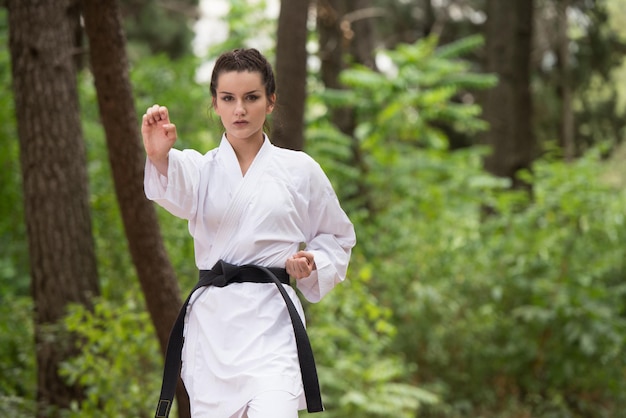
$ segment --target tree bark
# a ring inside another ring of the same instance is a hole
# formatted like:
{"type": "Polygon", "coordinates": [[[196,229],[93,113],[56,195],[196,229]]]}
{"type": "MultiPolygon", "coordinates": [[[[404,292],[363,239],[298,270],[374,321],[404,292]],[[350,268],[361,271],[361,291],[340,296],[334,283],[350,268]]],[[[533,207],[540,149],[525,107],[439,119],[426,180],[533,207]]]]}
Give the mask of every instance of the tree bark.
{"type": "Polygon", "coordinates": [[[372,0],[348,0],[347,5],[348,13],[344,16],[343,23],[341,27],[343,33],[348,42],[348,51],[355,62],[374,70],[377,68],[374,53],[376,41],[376,26],[374,23],[374,19],[381,16],[382,11],[378,8],[372,6],[372,0]]]}
{"type": "Polygon", "coordinates": [[[306,49],[309,0],[282,0],[281,5],[278,24],[276,54],[276,76],[278,101],[274,113],[272,139],[273,143],[282,147],[301,151],[304,147],[304,112],[306,99],[307,65],[308,54],[306,49]]]}
{"type": "MultiPolygon", "coordinates": [[[[317,26],[319,38],[319,56],[321,64],[321,78],[326,88],[335,89],[343,88],[339,80],[340,74],[347,66],[346,62],[350,61],[364,65],[372,69],[376,68],[373,52],[375,43],[374,28],[371,11],[376,11],[371,5],[370,0],[317,0],[317,26]]],[[[340,131],[351,138],[351,149],[353,166],[358,167],[362,174],[361,179],[366,178],[369,170],[362,151],[360,142],[354,135],[356,124],[354,110],[350,108],[333,108],[332,121],[340,131]]],[[[363,202],[363,206],[371,213],[375,211],[367,184],[361,180],[357,186],[356,196],[349,196],[348,199],[357,198],[363,202]]]]}
{"type": "Polygon", "coordinates": [[[558,70],[560,74],[559,81],[559,91],[561,98],[561,113],[560,140],[565,160],[572,161],[576,155],[576,151],[574,133],[574,113],[572,105],[572,90],[570,72],[570,51],[569,47],[570,41],[568,34],[568,18],[567,14],[569,6],[570,0],[559,0],[556,5],[557,9],[558,43],[558,70]]]}
{"type": "Polygon", "coordinates": [[[80,401],[83,396],[80,386],[68,386],[58,373],[60,363],[76,354],[76,347],[71,337],[64,334],[60,322],[69,303],[91,306],[91,299],[99,294],[96,260],[92,232],[85,150],[81,125],[76,80],[74,37],[75,1],[44,2],[33,0],[8,0],[13,85],[20,147],[20,158],[23,180],[23,197],[29,248],[31,276],[31,289],[35,307],[34,319],[36,344],[38,417],[55,417],[60,415],[59,408],[68,408],[72,401],[80,401]]]}
{"type": "MultiPolygon", "coordinates": [[[[94,76],[101,118],[105,130],[110,163],[113,175],[116,193],[131,254],[162,351],[165,352],[170,331],[182,304],[179,287],[174,270],[168,258],[163,242],[154,205],[146,199],[143,187],[143,179],[145,158],[139,128],[139,119],[135,110],[128,70],[129,66],[125,48],[126,40],[122,29],[118,1],[91,0],[82,2],[86,30],[89,40],[91,69],[94,76]]],[[[179,417],[189,417],[189,402],[183,386],[179,381],[177,393],[179,417]]],[[[155,407],[158,400],[158,394],[154,393],[155,407]]]]}
{"type": "Polygon", "coordinates": [[[483,141],[492,148],[492,154],[485,158],[484,165],[488,171],[498,176],[512,178],[514,187],[523,186],[516,177],[517,171],[529,167],[535,156],[535,141],[532,130],[532,110],[530,88],[530,63],[533,9],[534,0],[513,0],[506,2],[499,0],[488,0],[487,4],[486,41],[486,71],[497,74],[500,80],[496,87],[486,92],[484,106],[484,116],[491,129],[483,136],[483,141]]]}
{"type": "MultiPolygon", "coordinates": [[[[372,69],[377,69],[373,53],[375,46],[374,25],[371,17],[375,9],[371,5],[370,0],[318,0],[317,7],[317,25],[319,37],[319,56],[321,63],[321,77],[324,84],[327,88],[338,89],[342,88],[339,79],[340,74],[347,66],[347,62],[359,63],[372,69]]],[[[354,113],[352,109],[336,109],[333,114],[333,121],[341,131],[347,135],[352,135],[355,127],[354,113]]]]}
{"type": "Polygon", "coordinates": [[[346,41],[344,39],[341,24],[343,17],[347,12],[347,7],[344,0],[317,0],[317,27],[319,39],[319,57],[321,64],[321,77],[322,81],[327,88],[339,88],[339,74],[344,68],[344,53],[346,41]]]}

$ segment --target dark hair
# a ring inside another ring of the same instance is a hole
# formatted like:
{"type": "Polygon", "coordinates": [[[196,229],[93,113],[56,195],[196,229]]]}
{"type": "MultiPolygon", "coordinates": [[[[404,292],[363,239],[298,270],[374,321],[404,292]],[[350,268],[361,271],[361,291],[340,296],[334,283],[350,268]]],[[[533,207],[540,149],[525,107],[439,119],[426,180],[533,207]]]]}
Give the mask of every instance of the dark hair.
{"type": "Polygon", "coordinates": [[[276,86],[274,74],[271,64],[268,61],[257,49],[251,48],[247,49],[237,49],[221,54],[216,62],[211,76],[210,89],[212,97],[216,99],[217,93],[217,82],[219,77],[222,73],[235,71],[238,72],[257,72],[261,74],[262,82],[265,88],[265,92],[268,100],[272,101],[272,97],[276,92],[276,86]]]}

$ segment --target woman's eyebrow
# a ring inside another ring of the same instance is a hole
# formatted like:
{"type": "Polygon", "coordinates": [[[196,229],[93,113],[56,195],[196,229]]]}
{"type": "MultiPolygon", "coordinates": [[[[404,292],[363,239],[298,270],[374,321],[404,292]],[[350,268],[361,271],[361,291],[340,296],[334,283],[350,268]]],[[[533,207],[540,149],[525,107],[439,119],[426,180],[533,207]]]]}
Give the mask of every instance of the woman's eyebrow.
{"type": "MultiPolygon", "coordinates": [[[[256,89],[251,91],[243,93],[243,95],[249,95],[247,94],[257,93],[261,91],[260,89],[256,89]]],[[[226,91],[220,91],[217,93],[222,94],[234,95],[236,94],[226,91]]]]}

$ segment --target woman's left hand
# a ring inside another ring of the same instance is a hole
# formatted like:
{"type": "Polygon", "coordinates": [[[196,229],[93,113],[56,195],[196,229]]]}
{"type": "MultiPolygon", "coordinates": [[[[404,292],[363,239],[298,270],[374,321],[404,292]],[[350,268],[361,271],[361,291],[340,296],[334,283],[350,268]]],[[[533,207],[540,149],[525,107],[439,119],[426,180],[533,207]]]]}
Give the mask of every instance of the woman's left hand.
{"type": "Polygon", "coordinates": [[[300,279],[308,277],[316,268],[314,257],[312,253],[304,251],[299,251],[286,261],[285,267],[288,274],[296,279],[300,279]]]}

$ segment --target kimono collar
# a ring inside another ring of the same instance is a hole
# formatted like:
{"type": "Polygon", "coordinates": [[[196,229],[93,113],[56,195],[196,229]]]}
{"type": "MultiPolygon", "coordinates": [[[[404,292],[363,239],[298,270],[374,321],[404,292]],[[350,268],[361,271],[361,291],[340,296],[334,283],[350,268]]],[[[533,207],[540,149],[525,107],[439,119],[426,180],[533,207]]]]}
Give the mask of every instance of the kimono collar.
{"type": "MultiPolygon", "coordinates": [[[[225,133],[223,135],[218,150],[218,158],[221,159],[224,164],[224,168],[231,174],[236,175],[236,177],[242,177],[237,158],[234,149],[228,140],[225,133]]],[[[270,141],[267,135],[264,132],[264,141],[255,158],[251,165],[250,169],[254,166],[256,161],[260,159],[259,157],[264,154],[270,152],[270,150],[273,146],[270,141]]]]}

